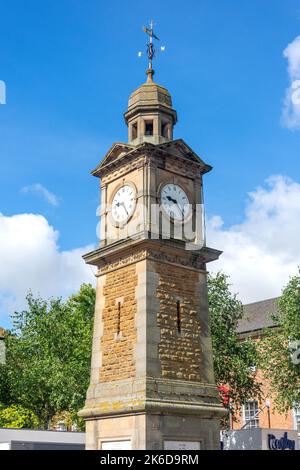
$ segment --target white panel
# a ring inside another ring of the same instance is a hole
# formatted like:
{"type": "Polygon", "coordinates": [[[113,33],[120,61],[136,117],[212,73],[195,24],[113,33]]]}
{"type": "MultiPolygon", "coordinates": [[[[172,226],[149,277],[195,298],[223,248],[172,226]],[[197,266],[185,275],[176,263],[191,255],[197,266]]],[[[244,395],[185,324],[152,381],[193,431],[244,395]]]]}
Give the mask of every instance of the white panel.
{"type": "Polygon", "coordinates": [[[101,445],[102,450],[131,450],[132,448],[131,444],[131,440],[117,440],[113,441],[108,441],[102,442],[102,447],[101,445]]]}
{"type": "Polygon", "coordinates": [[[10,450],[10,444],[8,443],[0,443],[0,451],[3,450],[10,450]]]}
{"type": "Polygon", "coordinates": [[[164,449],[167,450],[200,450],[201,447],[200,442],[190,441],[164,441],[164,449]]]}

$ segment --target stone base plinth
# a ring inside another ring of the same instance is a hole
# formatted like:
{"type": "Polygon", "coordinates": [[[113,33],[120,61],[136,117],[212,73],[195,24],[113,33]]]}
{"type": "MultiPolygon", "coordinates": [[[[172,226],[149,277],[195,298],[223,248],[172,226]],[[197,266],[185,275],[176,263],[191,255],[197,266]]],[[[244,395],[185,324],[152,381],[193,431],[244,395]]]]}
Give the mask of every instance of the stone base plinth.
{"type": "Polygon", "coordinates": [[[142,413],[122,416],[97,418],[86,421],[86,432],[87,436],[86,447],[87,450],[111,450],[115,449],[126,450],[161,450],[165,449],[184,450],[218,450],[220,447],[220,423],[218,418],[208,419],[195,416],[173,415],[158,413],[142,413]]]}

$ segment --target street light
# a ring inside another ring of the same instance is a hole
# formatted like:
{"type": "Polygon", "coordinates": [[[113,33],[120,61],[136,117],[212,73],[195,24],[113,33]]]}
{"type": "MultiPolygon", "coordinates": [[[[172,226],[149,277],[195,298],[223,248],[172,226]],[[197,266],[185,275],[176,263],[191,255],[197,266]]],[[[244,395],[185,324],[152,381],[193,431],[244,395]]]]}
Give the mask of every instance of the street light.
{"type": "Polygon", "coordinates": [[[267,407],[268,421],[268,427],[271,428],[271,424],[270,409],[271,404],[269,399],[266,399],[265,403],[266,409],[267,407]]]}

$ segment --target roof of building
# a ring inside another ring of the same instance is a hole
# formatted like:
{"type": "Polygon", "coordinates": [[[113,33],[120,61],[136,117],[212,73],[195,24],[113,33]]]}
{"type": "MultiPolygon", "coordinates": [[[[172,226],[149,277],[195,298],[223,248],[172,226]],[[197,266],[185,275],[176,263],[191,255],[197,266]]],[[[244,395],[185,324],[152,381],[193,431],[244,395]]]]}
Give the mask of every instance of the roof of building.
{"type": "Polygon", "coordinates": [[[257,302],[249,304],[243,306],[243,310],[244,314],[242,319],[239,322],[237,329],[238,333],[248,333],[258,331],[267,328],[275,327],[276,325],[271,317],[278,312],[278,298],[273,298],[266,300],[257,302]]]}
{"type": "Polygon", "coordinates": [[[154,71],[149,69],[147,72],[148,77],[147,81],[131,93],[130,98],[129,96],[128,110],[131,110],[131,108],[137,106],[138,104],[144,106],[149,106],[157,104],[160,104],[167,107],[172,108],[172,100],[171,96],[169,92],[166,88],[159,85],[153,81],[153,77],[154,71]]]}
{"type": "Polygon", "coordinates": [[[52,431],[37,430],[19,429],[14,429],[0,428],[0,442],[20,441],[41,442],[64,443],[70,443],[85,444],[85,433],[83,432],[52,431]]]}

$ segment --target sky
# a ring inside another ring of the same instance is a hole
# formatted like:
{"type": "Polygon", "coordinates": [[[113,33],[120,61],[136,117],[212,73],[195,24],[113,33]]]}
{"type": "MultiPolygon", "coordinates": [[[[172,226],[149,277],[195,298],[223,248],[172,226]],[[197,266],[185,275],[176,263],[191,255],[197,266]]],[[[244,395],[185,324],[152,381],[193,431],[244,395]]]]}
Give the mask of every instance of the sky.
{"type": "Polygon", "coordinates": [[[166,51],[157,54],[155,80],[170,90],[179,120],[175,129],[175,138],[183,138],[200,157],[215,168],[205,178],[205,196],[208,244],[224,251],[220,261],[208,266],[211,271],[222,269],[231,276],[232,289],[246,303],[280,295],[281,290],[300,263],[300,99],[295,99],[300,81],[300,0],[165,0],[139,1],[125,0],[0,0],[0,103],[2,84],[6,84],[6,103],[0,105],[0,324],[7,327],[12,311],[24,308],[26,293],[29,289],[44,296],[66,296],[77,290],[83,281],[94,282],[93,268],[85,265],[80,256],[96,246],[96,213],[99,197],[99,181],[90,175],[114,141],[127,141],[127,130],[123,117],[130,93],[145,80],[146,58],[138,56],[138,51],[144,50],[146,39],[141,27],[153,17],[156,30],[166,51]]]}

